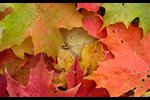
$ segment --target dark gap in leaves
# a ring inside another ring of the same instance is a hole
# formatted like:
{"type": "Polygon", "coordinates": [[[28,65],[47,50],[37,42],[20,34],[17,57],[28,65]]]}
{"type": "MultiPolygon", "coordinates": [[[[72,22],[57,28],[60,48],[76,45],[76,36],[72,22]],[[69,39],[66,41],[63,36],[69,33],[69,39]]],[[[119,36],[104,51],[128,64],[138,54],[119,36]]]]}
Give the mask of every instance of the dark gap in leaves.
{"type": "Polygon", "coordinates": [[[132,90],[136,90],[137,87],[136,87],[132,90]]]}
{"type": "Polygon", "coordinates": [[[142,83],[143,82],[146,80],[142,79],[142,83]]]}
{"type": "Polygon", "coordinates": [[[114,33],[115,33],[114,29],[113,32],[114,33]]]}
{"type": "Polygon", "coordinates": [[[52,83],[56,84],[56,81],[52,80],[52,83]]]}
{"type": "Polygon", "coordinates": [[[20,66],[15,66],[15,68],[12,75],[10,76],[14,78],[14,76],[15,78],[18,71],[18,67],[20,66]]]}
{"type": "Polygon", "coordinates": [[[22,67],[21,70],[29,69],[32,68],[36,67],[40,58],[40,55],[42,54],[39,54],[35,56],[25,53],[25,57],[28,58],[28,59],[22,67]]]}
{"type": "Polygon", "coordinates": [[[58,60],[56,56],[56,60],[55,58],[56,62],[56,64],[58,64],[58,60]]]}
{"type": "Polygon", "coordinates": [[[125,4],[126,3],[122,3],[123,7],[125,4]]]}
{"type": "Polygon", "coordinates": [[[140,21],[139,17],[136,17],[131,23],[132,26],[137,28],[139,25],[140,21]]]}
{"type": "Polygon", "coordinates": [[[50,62],[49,60],[47,64],[48,64],[49,66],[50,62]]]}
{"type": "Polygon", "coordinates": [[[90,70],[91,66],[92,68],[91,63],[87,69],[87,72],[85,76],[88,76],[90,73],[89,74],[90,70]]]}
{"type": "Polygon", "coordinates": [[[77,8],[77,3],[75,3],[75,7],[77,8]]]}
{"type": "Polygon", "coordinates": [[[124,43],[123,39],[122,41],[121,39],[121,43],[124,43]]]}
{"type": "Polygon", "coordinates": [[[102,16],[104,16],[106,11],[104,7],[100,7],[99,9],[101,17],[102,16]]]}
{"type": "Polygon", "coordinates": [[[146,92],[149,92],[150,90],[149,88],[146,92]]]}
{"type": "Polygon", "coordinates": [[[124,94],[118,97],[128,97],[134,95],[134,90],[130,90],[124,94]]]}
{"type": "Polygon", "coordinates": [[[81,61],[81,57],[79,55],[78,57],[78,61],[81,61]]]}
{"type": "Polygon", "coordinates": [[[53,65],[55,62],[53,58],[48,56],[47,54],[43,53],[43,56],[44,62],[47,66],[47,69],[50,71],[54,70],[54,66],[53,65]]]}
{"type": "Polygon", "coordinates": [[[128,97],[134,95],[134,89],[135,91],[137,87],[136,87],[132,90],[130,90],[124,94],[118,97],[128,97]]]}
{"type": "Polygon", "coordinates": [[[143,88],[143,86],[140,87],[143,88]]]}
{"type": "Polygon", "coordinates": [[[20,96],[19,93],[17,93],[15,94],[19,97],[20,96]]]}
{"type": "Polygon", "coordinates": [[[96,44],[97,46],[101,45],[101,42],[99,42],[96,44]]]}
{"type": "Polygon", "coordinates": [[[129,90],[129,91],[124,94],[134,94],[134,91],[133,90],[129,90]]]}
{"type": "Polygon", "coordinates": [[[148,74],[147,73],[147,78],[150,78],[150,75],[148,74]]]}
{"type": "Polygon", "coordinates": [[[60,47],[66,50],[69,50],[69,48],[66,44],[65,46],[62,46],[60,47]]]}
{"type": "Polygon", "coordinates": [[[64,91],[68,89],[61,87],[63,86],[56,87],[59,88],[57,89],[64,91]]]}
{"type": "Polygon", "coordinates": [[[81,13],[83,9],[81,7],[79,10],[78,8],[78,12],[80,12],[81,13]]]}
{"type": "Polygon", "coordinates": [[[50,90],[54,93],[57,93],[57,91],[55,90],[50,90]]]}
{"type": "Polygon", "coordinates": [[[65,68],[61,68],[61,72],[66,72],[65,68]]]}
{"type": "Polygon", "coordinates": [[[9,97],[9,94],[7,90],[6,89],[6,93],[5,97],[9,97]]]}

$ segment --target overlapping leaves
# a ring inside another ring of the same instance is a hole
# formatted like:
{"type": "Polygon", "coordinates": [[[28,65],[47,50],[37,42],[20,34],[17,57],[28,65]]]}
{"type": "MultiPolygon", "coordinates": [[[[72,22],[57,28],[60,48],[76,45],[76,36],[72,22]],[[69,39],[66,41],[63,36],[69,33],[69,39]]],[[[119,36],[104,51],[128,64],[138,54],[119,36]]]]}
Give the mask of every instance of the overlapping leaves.
{"type": "Polygon", "coordinates": [[[51,96],[49,97],[62,96],[72,97],[77,96],[95,96],[104,97],[115,96],[130,96],[131,94],[134,96],[149,96],[150,81],[149,76],[149,66],[150,62],[149,55],[150,48],[148,44],[150,40],[149,26],[149,4],[142,3],[140,4],[120,3],[116,4],[104,3],[78,3],[77,7],[72,3],[45,3],[41,4],[27,3],[22,3],[18,4],[14,3],[5,3],[0,5],[0,96],[51,96]],[[139,17],[139,26],[131,24],[134,18],[139,17]],[[104,6],[105,12],[101,10],[100,6],[104,6]]]}

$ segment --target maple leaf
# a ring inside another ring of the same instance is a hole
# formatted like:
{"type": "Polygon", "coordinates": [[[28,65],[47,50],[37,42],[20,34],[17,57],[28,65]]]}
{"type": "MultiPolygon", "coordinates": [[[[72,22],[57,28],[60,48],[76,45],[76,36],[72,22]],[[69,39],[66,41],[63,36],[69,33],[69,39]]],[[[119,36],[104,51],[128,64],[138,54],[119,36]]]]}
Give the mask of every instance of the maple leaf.
{"type": "Polygon", "coordinates": [[[96,34],[96,37],[99,39],[103,39],[107,37],[107,31],[105,27],[104,29],[103,29],[96,34]]]}
{"type": "Polygon", "coordinates": [[[13,62],[14,58],[16,57],[14,53],[13,53],[11,49],[7,49],[1,52],[0,53],[0,67],[2,67],[2,65],[6,65],[5,64],[13,62]]]}
{"type": "Polygon", "coordinates": [[[48,72],[47,68],[46,70],[46,65],[45,65],[43,60],[41,57],[36,67],[30,70],[30,74],[28,82],[29,83],[25,86],[24,86],[21,84],[12,79],[10,75],[9,77],[9,75],[6,71],[7,82],[8,86],[7,89],[10,96],[45,96],[43,95],[48,96],[50,93],[48,89],[50,83],[52,78],[52,76],[53,70],[52,72],[48,72]]]}
{"type": "Polygon", "coordinates": [[[14,11],[3,19],[0,23],[0,26],[6,31],[3,31],[2,37],[0,41],[0,51],[4,50],[5,49],[9,48],[13,45],[15,44],[20,45],[27,36],[24,33],[26,30],[28,26],[31,22],[35,16],[36,15],[35,13],[35,9],[32,4],[14,4],[14,11]]]}
{"type": "Polygon", "coordinates": [[[107,35],[106,28],[105,28],[101,30],[100,30],[102,27],[104,20],[98,13],[94,13],[94,12],[87,11],[83,9],[81,12],[82,15],[83,13],[84,17],[82,18],[83,28],[88,31],[88,35],[89,33],[90,35],[95,37],[99,39],[102,39],[106,37],[107,35]]]}
{"type": "Polygon", "coordinates": [[[77,3],[77,10],[81,8],[85,8],[87,11],[91,11],[95,12],[99,10],[99,7],[104,3],[77,3]]]}
{"type": "Polygon", "coordinates": [[[0,47],[0,51],[1,51],[14,45],[19,45],[12,48],[18,52],[17,56],[22,57],[23,51],[28,53],[27,50],[22,50],[23,47],[18,47],[27,37],[31,36],[32,38],[33,43],[34,47],[34,53],[35,55],[41,52],[47,53],[48,55],[53,57],[57,56],[57,52],[59,47],[64,44],[63,43],[62,38],[59,32],[59,28],[62,27],[69,29],[73,27],[81,27],[82,25],[82,20],[81,22],[82,15],[75,10],[75,4],[60,4],[62,3],[55,4],[51,3],[47,4],[30,4],[26,3],[28,4],[10,4],[14,9],[13,13],[3,19],[0,24],[3,30],[4,30],[0,42],[1,42],[0,47]],[[67,9],[62,11],[60,8],[65,9],[67,9]],[[72,20],[71,24],[70,20],[72,20]]]}
{"type": "Polygon", "coordinates": [[[149,45],[145,45],[150,42],[150,34],[149,34],[145,37],[142,40],[142,29],[140,28],[135,28],[130,25],[128,29],[126,29],[125,25],[122,23],[116,23],[118,24],[111,25],[107,28],[108,36],[102,41],[108,48],[112,53],[114,56],[114,58],[99,63],[99,68],[90,76],[88,78],[93,80],[97,83],[97,88],[99,87],[103,87],[107,89],[109,92],[111,97],[112,96],[118,96],[130,90],[134,90],[134,96],[141,96],[149,89],[150,85],[150,80],[148,76],[150,74],[149,71],[150,70],[149,65],[150,65],[149,52],[149,45]]]}
{"type": "Polygon", "coordinates": [[[82,52],[83,46],[84,48],[85,43],[90,43],[94,41],[96,41],[96,39],[89,35],[84,29],[80,27],[76,27],[71,30],[63,29],[65,28],[60,28],[60,32],[64,40],[65,44],[65,45],[60,48],[59,48],[57,60],[59,62],[56,64],[54,64],[54,68],[59,72],[60,72],[60,76],[55,79],[55,82],[59,84],[66,84],[65,75],[64,77],[64,72],[69,73],[71,67],[74,61],[74,59],[76,55],[80,56],[82,52]]]}
{"type": "Polygon", "coordinates": [[[45,63],[44,62],[43,55],[41,55],[40,60],[38,62],[37,66],[34,68],[30,69],[30,74],[28,82],[28,84],[24,86],[24,85],[21,84],[12,78],[7,71],[6,69],[5,73],[7,80],[7,90],[10,96],[22,96],[20,97],[27,96],[53,96],[51,97],[58,96],[74,96],[76,93],[80,85],[80,84],[75,87],[72,88],[67,90],[68,91],[62,91],[55,93],[51,92],[49,86],[52,80],[53,75],[54,71],[49,72],[45,63]]]}
{"type": "Polygon", "coordinates": [[[68,73],[72,64],[73,64],[74,60],[74,59],[73,55],[72,55],[70,50],[66,50],[62,48],[60,48],[58,52],[58,56],[57,59],[58,63],[56,64],[54,64],[54,68],[58,71],[61,71],[66,70],[64,71],[68,73]]]}
{"type": "Polygon", "coordinates": [[[47,68],[49,71],[56,70],[54,68],[54,64],[58,63],[56,61],[56,59],[51,58],[53,57],[48,57],[46,54],[42,53],[43,55],[44,62],[47,66],[47,68]]]}
{"type": "Polygon", "coordinates": [[[102,97],[109,97],[109,93],[106,89],[102,88],[94,88],[96,87],[96,83],[94,81],[85,79],[82,81],[82,83],[76,94],[76,97],[87,97],[85,96],[93,97],[97,97],[95,96],[102,97]]]}
{"type": "Polygon", "coordinates": [[[71,51],[73,54],[75,58],[76,55],[80,56],[81,54],[85,43],[89,43],[94,41],[97,39],[93,37],[88,34],[88,32],[81,27],[76,27],[71,30],[63,29],[65,28],[60,28],[60,31],[64,40],[65,43],[65,47],[71,51]]]}
{"type": "Polygon", "coordinates": [[[0,70],[3,75],[3,73],[5,68],[7,68],[8,71],[11,76],[16,80],[22,83],[22,84],[26,84],[28,77],[28,72],[29,74],[28,70],[21,70],[22,65],[26,62],[26,59],[23,59],[23,60],[16,57],[14,53],[13,53],[11,49],[8,49],[4,50],[4,51],[0,53],[0,59],[1,57],[0,64],[0,70]]]}
{"type": "Polygon", "coordinates": [[[53,81],[58,85],[56,86],[60,86],[66,88],[66,84],[67,84],[66,80],[65,73],[68,73],[69,72],[72,65],[74,61],[74,58],[70,50],[65,49],[63,48],[59,48],[57,60],[57,63],[54,63],[52,64],[54,68],[58,73],[54,73],[53,81]]]}
{"type": "Polygon", "coordinates": [[[51,89],[55,94],[56,90],[58,92],[59,91],[63,91],[61,90],[66,91],[67,90],[67,86],[66,75],[65,77],[66,73],[67,72],[62,72],[64,71],[60,72],[54,72],[53,79],[52,83],[50,85],[51,89]]]}
{"type": "Polygon", "coordinates": [[[5,65],[9,63],[12,63],[16,56],[15,55],[12,51],[13,50],[7,49],[1,52],[0,53],[0,73],[3,74],[3,70],[5,65]]]}
{"type": "MultiPolygon", "coordinates": [[[[82,82],[84,76],[83,71],[83,69],[82,71],[79,65],[78,57],[76,57],[74,62],[72,66],[71,67],[71,68],[68,73],[66,73],[62,72],[59,77],[59,80],[56,80],[57,79],[54,79],[55,83],[52,83],[51,86],[52,90],[56,92],[57,91],[61,91],[58,89],[60,86],[61,90],[65,91],[67,90],[67,91],[71,91],[73,87],[74,89],[75,87],[76,92],[79,90],[76,88],[79,88],[82,82]],[[68,90],[67,88],[65,85],[65,84],[69,85],[68,86],[68,90]],[[62,83],[59,83],[57,82],[59,81],[59,82],[62,81],[62,83]],[[65,83],[64,81],[66,81],[66,83],[65,83]]],[[[74,93],[74,97],[76,93],[74,91],[73,95],[74,93]]],[[[59,96],[58,93],[57,95],[59,96]]]]}
{"type": "Polygon", "coordinates": [[[5,96],[6,96],[6,91],[7,83],[5,75],[0,74],[0,97],[5,96]]]}
{"type": "Polygon", "coordinates": [[[19,58],[15,58],[13,61],[13,62],[6,64],[5,67],[6,68],[8,72],[11,76],[12,77],[17,81],[19,81],[21,84],[26,85],[27,83],[28,78],[29,74],[29,70],[22,70],[22,66],[24,65],[27,60],[28,59],[23,59],[23,60],[19,58]]]}
{"type": "Polygon", "coordinates": [[[27,61],[23,64],[22,69],[28,69],[36,67],[38,63],[41,56],[41,54],[39,54],[35,56],[27,54],[25,55],[27,59],[27,61]]]}
{"type": "Polygon", "coordinates": [[[84,70],[84,75],[88,75],[92,73],[92,72],[98,68],[97,64],[99,64],[97,63],[104,60],[104,58],[105,54],[103,50],[102,45],[100,41],[93,41],[95,42],[85,44],[85,45],[82,52],[81,56],[80,65],[84,70]]]}
{"type": "Polygon", "coordinates": [[[84,74],[83,70],[81,69],[78,61],[78,57],[76,57],[73,65],[72,65],[70,70],[68,74],[66,75],[66,79],[68,86],[69,89],[76,86],[77,85],[83,80],[84,74]]]}
{"type": "Polygon", "coordinates": [[[67,4],[59,3],[55,4],[51,3],[47,3],[43,4],[35,4],[36,8],[36,9],[39,14],[38,18],[33,22],[31,26],[27,32],[27,34],[31,34],[33,41],[35,54],[37,54],[41,52],[47,53],[49,55],[47,56],[51,56],[54,58],[56,55],[57,57],[58,50],[64,43],[60,34],[59,29],[59,28],[64,27],[62,28],[70,29],[74,27],[78,27],[82,26],[82,22],[81,21],[82,15],[76,11],[75,10],[75,5],[73,4],[67,4]],[[70,20],[72,21],[70,24],[70,20]],[[66,10],[61,10],[64,9],[66,10]],[[38,42],[41,41],[40,43],[38,42]],[[47,46],[48,45],[50,46],[47,46]]]}
{"type": "Polygon", "coordinates": [[[103,4],[103,7],[105,7],[106,11],[106,12],[104,16],[104,21],[105,19],[103,27],[105,27],[111,24],[114,24],[118,22],[123,22],[126,26],[127,28],[131,22],[137,17],[139,17],[140,21],[138,26],[143,28],[144,35],[148,34],[148,32],[150,29],[150,25],[149,21],[150,23],[150,17],[149,19],[150,13],[150,4],[148,3],[131,3],[133,4],[129,3],[107,3],[103,4]]]}
{"type": "Polygon", "coordinates": [[[99,15],[96,13],[90,14],[92,13],[84,12],[84,17],[82,18],[82,22],[84,26],[84,27],[88,32],[89,34],[95,37],[99,37],[97,35],[97,33],[99,33],[101,28],[103,24],[103,18],[99,15]]]}
{"type": "Polygon", "coordinates": [[[56,3],[58,4],[54,3],[46,3],[42,4],[35,4],[38,8],[37,7],[38,11],[42,11],[39,13],[43,14],[43,17],[46,19],[48,19],[52,21],[54,23],[51,23],[51,25],[57,28],[62,27],[70,30],[71,29],[73,28],[71,27],[82,27],[82,23],[81,21],[82,15],[75,10],[75,4],[73,3],[56,3]],[[47,14],[52,14],[48,16],[47,15],[47,14]],[[45,12],[41,12],[43,11],[45,11],[45,12]],[[66,10],[61,10],[64,9],[66,10]],[[70,22],[71,19],[71,24],[70,22]]]}
{"type": "Polygon", "coordinates": [[[26,38],[20,45],[16,45],[18,44],[12,46],[11,48],[17,57],[22,58],[20,59],[24,59],[24,53],[30,54],[34,54],[33,47],[34,49],[31,37],[26,38]]]}
{"type": "MultiPolygon", "coordinates": [[[[23,78],[20,78],[23,80],[19,81],[21,83],[24,85],[27,85],[25,84],[24,84],[21,82],[21,81],[25,80],[23,81],[28,81],[28,75],[27,77],[28,73],[28,70],[36,67],[40,59],[41,55],[42,55],[44,62],[47,67],[46,68],[50,71],[54,70],[52,63],[53,63],[53,59],[52,59],[45,54],[43,53],[41,53],[35,56],[26,54],[27,55],[25,55],[27,60],[22,66],[18,73],[18,75],[20,71],[21,72],[23,73],[19,76],[23,78]],[[26,74],[26,78],[25,76],[26,74]]],[[[18,81],[15,77],[13,77],[14,79],[18,81]]]]}

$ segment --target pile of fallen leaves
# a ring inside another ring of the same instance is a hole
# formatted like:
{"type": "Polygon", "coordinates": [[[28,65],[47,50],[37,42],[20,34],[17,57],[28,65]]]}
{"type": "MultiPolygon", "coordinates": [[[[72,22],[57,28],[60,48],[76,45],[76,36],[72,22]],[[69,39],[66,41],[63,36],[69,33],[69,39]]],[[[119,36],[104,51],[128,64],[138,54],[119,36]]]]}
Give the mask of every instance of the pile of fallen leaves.
{"type": "Polygon", "coordinates": [[[0,96],[8,96],[27,97],[31,96],[46,97],[97,97],[128,97],[135,96],[133,97],[150,96],[150,44],[149,46],[150,38],[150,3],[106,3],[41,3],[0,3],[0,96]]]}

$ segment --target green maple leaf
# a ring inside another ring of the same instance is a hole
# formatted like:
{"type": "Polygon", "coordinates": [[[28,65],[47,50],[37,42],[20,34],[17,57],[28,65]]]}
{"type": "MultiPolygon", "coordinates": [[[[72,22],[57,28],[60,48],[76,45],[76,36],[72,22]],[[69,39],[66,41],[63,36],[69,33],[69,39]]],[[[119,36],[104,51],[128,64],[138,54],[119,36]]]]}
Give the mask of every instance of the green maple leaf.
{"type": "Polygon", "coordinates": [[[150,3],[105,3],[104,5],[103,3],[103,8],[104,6],[106,10],[106,14],[104,16],[104,21],[105,19],[103,27],[105,27],[111,24],[114,24],[118,22],[123,22],[126,26],[127,28],[132,21],[133,20],[137,17],[139,17],[140,20],[139,27],[142,27],[143,29],[144,35],[146,35],[150,29],[150,3]]]}
{"type": "Polygon", "coordinates": [[[8,5],[14,9],[13,13],[5,17],[5,19],[0,22],[0,27],[3,28],[4,32],[3,30],[1,41],[0,39],[0,51],[5,50],[3,49],[9,48],[13,45],[16,44],[20,45],[22,43],[26,36],[27,35],[23,34],[27,29],[27,25],[28,27],[29,25],[35,16],[35,10],[33,6],[32,5],[24,4],[6,4],[8,5]]]}
{"type": "Polygon", "coordinates": [[[24,52],[28,52],[32,51],[31,48],[33,49],[35,55],[41,52],[44,52],[53,57],[57,56],[58,48],[64,44],[59,29],[63,27],[67,29],[71,29],[74,27],[82,27],[82,15],[78,12],[76,10],[75,4],[71,3],[70,4],[60,3],[45,3],[41,4],[27,3],[14,4],[8,3],[9,4],[4,4],[6,5],[13,8],[14,12],[10,14],[5,17],[0,23],[0,51],[4,51],[3,50],[8,48],[12,48],[15,53],[18,57],[23,58],[24,52]],[[32,42],[28,49],[25,48],[27,43],[22,43],[27,37],[31,36],[34,48],[32,48],[32,42]]]}

